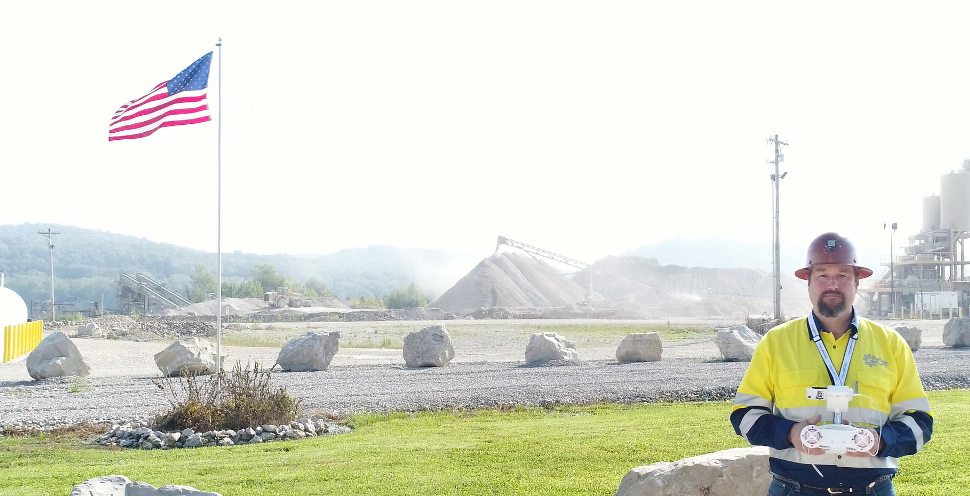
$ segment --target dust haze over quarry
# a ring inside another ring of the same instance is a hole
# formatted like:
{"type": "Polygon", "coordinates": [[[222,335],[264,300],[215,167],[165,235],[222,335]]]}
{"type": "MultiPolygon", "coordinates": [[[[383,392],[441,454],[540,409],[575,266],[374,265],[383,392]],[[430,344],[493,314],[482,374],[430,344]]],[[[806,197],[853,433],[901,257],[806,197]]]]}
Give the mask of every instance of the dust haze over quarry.
{"type": "MultiPolygon", "coordinates": [[[[658,264],[657,260],[634,256],[611,256],[601,259],[586,269],[564,273],[543,260],[512,251],[498,252],[484,259],[442,295],[428,305],[454,314],[467,315],[482,309],[549,309],[566,307],[578,312],[588,311],[591,316],[602,316],[604,310],[610,310],[612,315],[633,318],[701,317],[743,317],[770,313],[772,308],[772,275],[759,269],[691,267],[658,264]],[[590,276],[592,292],[587,299],[590,276]]],[[[810,307],[803,282],[783,274],[782,313],[795,315],[807,313],[810,307]]]]}

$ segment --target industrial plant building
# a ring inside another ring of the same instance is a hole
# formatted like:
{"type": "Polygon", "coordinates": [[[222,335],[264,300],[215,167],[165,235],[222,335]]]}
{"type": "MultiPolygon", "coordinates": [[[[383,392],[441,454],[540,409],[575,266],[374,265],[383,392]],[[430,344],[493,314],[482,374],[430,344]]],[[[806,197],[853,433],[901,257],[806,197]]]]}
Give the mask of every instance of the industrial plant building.
{"type": "Polygon", "coordinates": [[[908,245],[899,253],[891,253],[887,265],[889,270],[873,287],[859,292],[869,296],[870,315],[903,318],[945,318],[970,315],[970,283],[967,272],[966,243],[970,233],[970,160],[965,160],[961,169],[941,176],[940,194],[924,197],[922,207],[922,225],[919,233],[908,237],[908,245]]]}

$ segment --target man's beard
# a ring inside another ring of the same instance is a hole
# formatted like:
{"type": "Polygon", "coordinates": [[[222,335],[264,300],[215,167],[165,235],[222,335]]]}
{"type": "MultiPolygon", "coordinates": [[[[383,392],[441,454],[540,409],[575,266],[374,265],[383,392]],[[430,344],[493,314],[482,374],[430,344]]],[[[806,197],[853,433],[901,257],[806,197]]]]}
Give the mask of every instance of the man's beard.
{"type": "Polygon", "coordinates": [[[846,309],[846,298],[840,293],[832,291],[824,293],[818,298],[817,305],[819,311],[823,316],[833,318],[838,316],[846,309]],[[825,302],[825,296],[827,295],[838,294],[842,297],[840,301],[832,306],[825,302]]]}

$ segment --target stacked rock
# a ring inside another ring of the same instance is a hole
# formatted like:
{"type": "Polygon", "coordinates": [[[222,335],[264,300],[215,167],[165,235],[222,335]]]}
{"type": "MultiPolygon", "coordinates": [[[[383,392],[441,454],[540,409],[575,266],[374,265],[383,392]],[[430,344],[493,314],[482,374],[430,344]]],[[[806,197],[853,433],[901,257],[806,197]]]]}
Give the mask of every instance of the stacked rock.
{"type": "Polygon", "coordinates": [[[288,424],[276,425],[268,424],[236,431],[231,429],[209,431],[200,433],[188,428],[181,431],[165,432],[151,429],[145,423],[137,422],[129,424],[114,425],[111,430],[94,439],[96,444],[143,449],[169,449],[220,446],[228,446],[276,441],[285,441],[330,434],[338,434],[350,432],[350,428],[317,417],[301,419],[288,424]]]}

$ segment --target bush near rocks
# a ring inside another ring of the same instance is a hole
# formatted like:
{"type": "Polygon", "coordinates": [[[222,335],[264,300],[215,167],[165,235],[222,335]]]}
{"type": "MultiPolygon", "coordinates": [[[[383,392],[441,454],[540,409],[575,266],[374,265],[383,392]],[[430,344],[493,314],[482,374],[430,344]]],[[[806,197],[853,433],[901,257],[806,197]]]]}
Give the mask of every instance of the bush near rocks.
{"type": "Polygon", "coordinates": [[[165,393],[172,409],[156,417],[155,424],[161,429],[180,429],[190,428],[203,431],[252,428],[263,425],[287,423],[297,416],[300,400],[289,395],[283,387],[274,389],[270,386],[271,372],[255,363],[253,367],[244,367],[237,361],[231,372],[221,371],[217,374],[205,376],[191,374],[180,377],[165,377],[153,379],[153,383],[165,393]]]}

